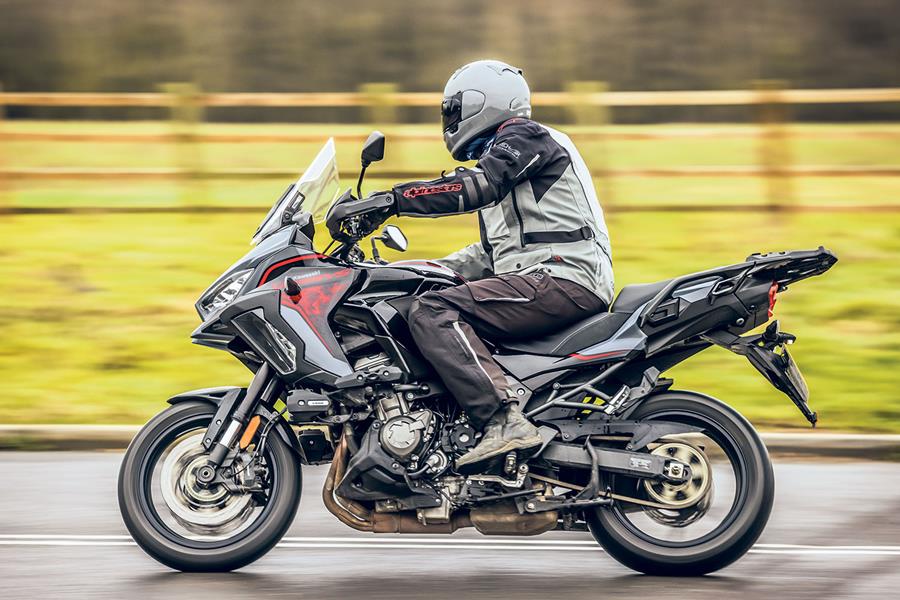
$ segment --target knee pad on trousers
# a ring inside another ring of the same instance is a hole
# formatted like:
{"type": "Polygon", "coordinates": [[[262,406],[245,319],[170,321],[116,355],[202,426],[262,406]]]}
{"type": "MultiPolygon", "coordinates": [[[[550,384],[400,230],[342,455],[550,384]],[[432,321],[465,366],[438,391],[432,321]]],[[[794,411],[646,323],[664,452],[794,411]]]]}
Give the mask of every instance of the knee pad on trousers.
{"type": "Polygon", "coordinates": [[[427,332],[431,329],[438,326],[438,319],[440,314],[446,311],[450,308],[440,296],[431,292],[428,292],[413,300],[410,307],[408,321],[411,333],[416,341],[420,343],[420,336],[423,341],[428,341],[427,332]]]}

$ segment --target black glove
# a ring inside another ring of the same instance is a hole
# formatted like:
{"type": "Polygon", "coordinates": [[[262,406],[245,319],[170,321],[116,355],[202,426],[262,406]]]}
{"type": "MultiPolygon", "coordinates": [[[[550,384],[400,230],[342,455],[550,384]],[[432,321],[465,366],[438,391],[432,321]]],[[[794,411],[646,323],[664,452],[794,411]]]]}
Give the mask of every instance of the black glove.
{"type": "Polygon", "coordinates": [[[326,220],[326,226],[334,239],[343,241],[347,241],[353,237],[359,239],[372,232],[382,223],[391,216],[396,215],[396,203],[392,192],[379,192],[362,199],[356,199],[349,195],[340,201],[330,210],[326,220]],[[355,224],[356,229],[350,236],[342,230],[344,226],[352,217],[359,217],[355,224]]]}

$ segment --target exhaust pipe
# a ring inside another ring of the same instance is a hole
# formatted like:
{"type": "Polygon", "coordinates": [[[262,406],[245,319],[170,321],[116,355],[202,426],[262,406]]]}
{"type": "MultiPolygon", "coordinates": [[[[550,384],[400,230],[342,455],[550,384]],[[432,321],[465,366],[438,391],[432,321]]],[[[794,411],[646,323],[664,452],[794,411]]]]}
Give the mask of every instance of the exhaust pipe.
{"type": "Polygon", "coordinates": [[[345,436],[342,436],[337,447],[323,487],[323,501],[327,509],[343,523],[357,530],[370,532],[374,531],[374,524],[371,518],[372,513],[365,507],[355,502],[344,499],[346,506],[339,503],[334,493],[335,483],[343,478],[347,462],[346,457],[347,448],[345,436]]]}
{"type": "Polygon", "coordinates": [[[377,533],[450,534],[461,528],[474,527],[481,533],[487,535],[536,535],[555,528],[558,521],[558,513],[554,511],[522,515],[518,513],[514,505],[500,503],[467,511],[460,511],[452,515],[449,522],[422,524],[411,511],[396,513],[377,513],[354,501],[337,496],[334,491],[336,482],[341,481],[345,473],[347,462],[347,440],[343,435],[336,449],[323,489],[323,501],[327,509],[343,523],[356,530],[377,533]]]}
{"type": "Polygon", "coordinates": [[[337,448],[323,488],[323,501],[327,509],[343,523],[357,530],[375,533],[414,533],[421,534],[428,533],[447,534],[452,533],[458,529],[473,526],[466,511],[452,516],[450,522],[425,524],[420,523],[411,511],[399,513],[378,513],[370,510],[358,503],[338,496],[334,492],[336,483],[344,477],[347,461],[347,447],[345,437],[342,436],[337,448]]]}

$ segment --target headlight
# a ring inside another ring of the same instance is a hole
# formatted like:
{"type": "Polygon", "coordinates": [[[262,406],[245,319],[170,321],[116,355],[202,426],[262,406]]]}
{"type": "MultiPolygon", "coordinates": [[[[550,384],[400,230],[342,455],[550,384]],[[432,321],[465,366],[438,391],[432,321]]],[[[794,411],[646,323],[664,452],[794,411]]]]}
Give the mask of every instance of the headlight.
{"type": "Polygon", "coordinates": [[[209,314],[229,304],[239,293],[253,271],[253,268],[248,270],[240,271],[225,279],[211,289],[203,296],[198,304],[198,310],[202,318],[206,318],[209,314]]]}

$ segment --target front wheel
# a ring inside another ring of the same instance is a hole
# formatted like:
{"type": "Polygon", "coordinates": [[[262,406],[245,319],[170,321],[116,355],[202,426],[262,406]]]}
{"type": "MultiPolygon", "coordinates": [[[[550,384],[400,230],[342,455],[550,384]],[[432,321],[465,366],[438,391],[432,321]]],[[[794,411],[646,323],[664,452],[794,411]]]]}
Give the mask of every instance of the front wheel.
{"type": "Polygon", "coordinates": [[[641,505],[618,500],[611,506],[588,511],[585,515],[591,533],[611,556],[629,568],[651,575],[694,576],[712,572],[731,564],[749,550],[761,534],[768,520],[774,496],[774,476],[767,450],[755,430],[739,413],[714,398],[691,392],[672,391],[645,400],[629,418],[647,421],[656,420],[671,421],[699,427],[697,434],[667,436],[651,443],[647,450],[689,465],[691,476],[682,484],[674,485],[610,474],[603,483],[614,493],[644,501],[641,505]]]}
{"type": "Polygon", "coordinates": [[[251,563],[272,548],[283,536],[293,521],[298,507],[301,489],[300,465],[292,451],[278,435],[269,435],[257,461],[236,466],[232,478],[237,484],[231,489],[220,483],[202,487],[197,480],[197,470],[206,464],[206,452],[202,445],[203,436],[215,413],[215,406],[204,402],[194,401],[175,405],[160,413],[142,428],[129,446],[119,472],[118,495],[120,510],[127,528],[140,547],[159,562],[180,571],[229,571],[251,563]]]}

